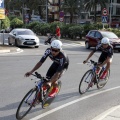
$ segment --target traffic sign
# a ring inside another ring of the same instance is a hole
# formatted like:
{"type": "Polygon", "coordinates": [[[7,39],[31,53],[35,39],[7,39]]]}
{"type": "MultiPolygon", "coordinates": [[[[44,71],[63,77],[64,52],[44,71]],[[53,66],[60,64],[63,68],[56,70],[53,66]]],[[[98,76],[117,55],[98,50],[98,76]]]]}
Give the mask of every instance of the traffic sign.
{"type": "Polygon", "coordinates": [[[0,9],[0,14],[5,14],[5,9],[0,9]]]}
{"type": "Polygon", "coordinates": [[[5,19],[5,15],[4,14],[0,14],[0,19],[5,19]]]}
{"type": "Polygon", "coordinates": [[[108,15],[108,11],[105,7],[102,11],[102,16],[107,16],[108,15]]]}
{"type": "Polygon", "coordinates": [[[0,8],[4,8],[4,0],[0,0],[0,8]]]}
{"type": "Polygon", "coordinates": [[[108,16],[102,16],[102,23],[108,23],[108,16]]]}
{"type": "Polygon", "coordinates": [[[64,21],[64,18],[62,17],[60,17],[59,21],[62,22],[64,21]]]}

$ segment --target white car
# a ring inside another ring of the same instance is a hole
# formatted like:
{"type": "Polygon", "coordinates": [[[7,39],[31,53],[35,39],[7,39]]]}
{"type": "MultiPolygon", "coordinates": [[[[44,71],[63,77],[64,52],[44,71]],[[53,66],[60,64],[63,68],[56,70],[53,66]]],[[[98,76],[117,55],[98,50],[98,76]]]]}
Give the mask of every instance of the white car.
{"type": "Polygon", "coordinates": [[[8,42],[9,45],[22,46],[31,46],[37,48],[39,47],[40,43],[39,39],[33,31],[29,29],[21,28],[16,28],[14,29],[9,33],[8,42]]]}

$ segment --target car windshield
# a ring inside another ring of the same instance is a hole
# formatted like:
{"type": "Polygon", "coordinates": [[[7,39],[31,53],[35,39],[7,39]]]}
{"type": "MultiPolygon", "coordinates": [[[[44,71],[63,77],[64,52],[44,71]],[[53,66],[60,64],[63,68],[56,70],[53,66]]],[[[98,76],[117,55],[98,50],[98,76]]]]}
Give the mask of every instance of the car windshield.
{"type": "Polygon", "coordinates": [[[101,32],[101,33],[103,37],[114,38],[118,38],[118,36],[112,32],[101,32]]]}
{"type": "Polygon", "coordinates": [[[18,35],[33,35],[35,34],[31,31],[29,30],[25,30],[23,31],[18,31],[18,35]]]}

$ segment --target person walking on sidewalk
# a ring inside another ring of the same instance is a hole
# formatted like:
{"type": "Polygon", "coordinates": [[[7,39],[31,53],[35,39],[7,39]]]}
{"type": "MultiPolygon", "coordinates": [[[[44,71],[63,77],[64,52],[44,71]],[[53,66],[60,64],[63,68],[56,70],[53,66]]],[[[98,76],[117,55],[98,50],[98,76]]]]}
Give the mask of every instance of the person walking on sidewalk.
{"type": "Polygon", "coordinates": [[[54,87],[49,95],[49,97],[54,97],[58,91],[59,90],[57,86],[57,81],[63,74],[68,68],[69,64],[69,59],[67,55],[62,51],[62,42],[59,40],[53,40],[51,44],[51,47],[46,49],[46,50],[40,61],[38,62],[32,70],[26,73],[25,74],[26,77],[28,77],[35,71],[39,68],[41,67],[41,66],[47,58],[48,57],[53,61],[52,65],[50,67],[47,72],[46,77],[48,80],[47,84],[50,88],[52,84],[54,87]]]}
{"type": "Polygon", "coordinates": [[[61,40],[60,39],[61,35],[59,26],[57,24],[56,31],[56,35],[57,39],[61,40]]]}

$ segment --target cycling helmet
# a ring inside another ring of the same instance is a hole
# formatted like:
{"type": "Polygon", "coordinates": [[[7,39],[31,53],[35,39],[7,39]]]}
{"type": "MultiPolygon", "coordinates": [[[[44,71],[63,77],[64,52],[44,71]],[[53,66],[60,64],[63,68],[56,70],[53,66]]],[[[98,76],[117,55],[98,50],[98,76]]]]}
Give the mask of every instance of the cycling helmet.
{"type": "Polygon", "coordinates": [[[110,44],[109,38],[105,37],[103,39],[102,37],[101,43],[104,44],[110,44]]]}
{"type": "Polygon", "coordinates": [[[54,48],[61,50],[62,50],[62,42],[59,40],[53,40],[51,44],[51,47],[54,48]]]}

